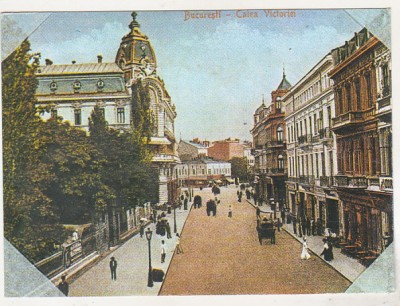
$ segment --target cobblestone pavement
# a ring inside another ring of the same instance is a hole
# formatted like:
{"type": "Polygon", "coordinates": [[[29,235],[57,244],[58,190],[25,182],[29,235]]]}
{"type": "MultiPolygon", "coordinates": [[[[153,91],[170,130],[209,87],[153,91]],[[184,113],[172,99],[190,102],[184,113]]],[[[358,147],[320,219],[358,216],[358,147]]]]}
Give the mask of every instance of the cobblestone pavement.
{"type": "MultiPolygon", "coordinates": [[[[200,209],[192,209],[187,220],[181,239],[181,244],[185,253],[173,256],[166,278],[160,291],[160,295],[185,295],[260,294],[334,293],[339,292],[344,292],[351,283],[339,273],[321,259],[313,254],[310,259],[305,261],[300,259],[302,245],[284,230],[277,232],[275,245],[260,245],[256,234],[256,217],[254,208],[243,199],[241,204],[237,202],[236,189],[232,186],[228,188],[221,188],[221,200],[215,217],[206,215],[205,205],[200,209]],[[233,207],[233,217],[228,219],[228,207],[230,203],[233,207]]],[[[209,188],[194,193],[202,195],[204,204],[212,194],[209,188]]]]}

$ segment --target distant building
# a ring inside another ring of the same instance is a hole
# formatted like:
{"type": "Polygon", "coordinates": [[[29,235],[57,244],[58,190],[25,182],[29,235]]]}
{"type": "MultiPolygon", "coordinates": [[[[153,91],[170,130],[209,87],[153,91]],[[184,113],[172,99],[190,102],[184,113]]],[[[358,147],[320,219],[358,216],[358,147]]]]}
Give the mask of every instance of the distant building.
{"type": "Polygon", "coordinates": [[[211,183],[215,182],[219,184],[223,184],[233,182],[231,178],[231,165],[229,162],[213,160],[209,159],[200,159],[194,160],[186,161],[180,164],[175,167],[180,186],[198,187],[202,187],[206,186],[211,183]]]}
{"type": "Polygon", "coordinates": [[[253,136],[253,140],[255,152],[255,174],[257,177],[256,182],[256,195],[265,202],[272,204],[278,202],[281,210],[285,205],[286,200],[285,189],[285,181],[287,177],[286,148],[286,132],[284,119],[285,115],[282,103],[282,98],[290,89],[291,85],[286,78],[285,72],[283,72],[283,76],[281,81],[276,90],[271,92],[271,105],[266,107],[263,100],[262,104],[256,111],[254,115],[254,126],[251,132],[253,136]]]}
{"type": "Polygon", "coordinates": [[[208,155],[208,148],[207,143],[209,142],[204,142],[196,141],[196,139],[195,139],[191,141],[180,140],[177,151],[181,160],[186,161],[196,159],[200,157],[207,157],[208,155]]]}
{"type": "Polygon", "coordinates": [[[251,144],[245,144],[243,145],[244,149],[244,154],[242,155],[246,158],[247,162],[248,169],[252,171],[254,168],[255,162],[255,158],[253,154],[252,153],[252,148],[251,144]]]}
{"type": "Polygon", "coordinates": [[[213,145],[208,148],[208,156],[216,160],[228,161],[232,159],[234,157],[244,157],[244,149],[243,145],[239,142],[239,139],[235,139],[229,138],[227,139],[213,142],[212,144],[213,145]]]}

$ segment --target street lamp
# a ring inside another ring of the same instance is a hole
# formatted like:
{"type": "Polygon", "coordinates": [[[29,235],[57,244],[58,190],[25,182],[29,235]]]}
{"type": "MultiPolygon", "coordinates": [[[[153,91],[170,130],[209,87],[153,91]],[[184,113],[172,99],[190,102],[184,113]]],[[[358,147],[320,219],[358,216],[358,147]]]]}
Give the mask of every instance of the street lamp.
{"type": "Polygon", "coordinates": [[[152,271],[151,260],[151,249],[150,244],[152,236],[152,231],[148,228],[145,234],[146,234],[146,238],[148,242],[149,256],[149,263],[148,280],[148,287],[153,287],[152,271]]]}
{"type": "Polygon", "coordinates": [[[175,203],[174,208],[174,233],[177,233],[177,229],[176,218],[176,209],[177,203],[175,203]]]}

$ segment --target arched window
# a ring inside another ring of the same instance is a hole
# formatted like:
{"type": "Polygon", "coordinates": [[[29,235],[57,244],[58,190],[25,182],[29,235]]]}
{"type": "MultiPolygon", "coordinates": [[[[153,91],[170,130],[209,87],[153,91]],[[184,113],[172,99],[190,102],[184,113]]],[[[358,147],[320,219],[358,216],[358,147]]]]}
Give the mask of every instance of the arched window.
{"type": "Polygon", "coordinates": [[[276,109],[281,109],[281,97],[277,97],[276,100],[276,109]]]}
{"type": "Polygon", "coordinates": [[[282,155],[279,155],[278,158],[278,170],[283,170],[284,168],[284,159],[282,155]]]}
{"type": "Polygon", "coordinates": [[[278,126],[276,134],[276,136],[278,143],[282,143],[283,141],[283,129],[281,125],[279,126],[278,126]]]}

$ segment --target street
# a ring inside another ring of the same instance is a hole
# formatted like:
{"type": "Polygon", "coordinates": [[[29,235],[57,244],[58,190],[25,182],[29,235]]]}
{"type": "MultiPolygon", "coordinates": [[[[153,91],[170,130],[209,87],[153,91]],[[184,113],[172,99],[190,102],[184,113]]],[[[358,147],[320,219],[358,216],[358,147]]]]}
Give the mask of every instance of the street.
{"type": "Polygon", "coordinates": [[[255,209],[243,199],[241,203],[237,202],[236,189],[232,185],[228,188],[221,187],[221,203],[218,207],[216,217],[206,215],[205,203],[212,195],[209,188],[197,193],[201,195],[204,203],[202,209],[192,209],[187,220],[181,239],[181,244],[185,253],[174,256],[172,260],[164,283],[160,291],[160,295],[207,295],[230,294],[284,294],[329,293],[344,292],[351,283],[322,260],[313,254],[309,260],[300,260],[300,254],[302,248],[301,244],[284,231],[277,232],[275,245],[269,244],[260,246],[256,231],[256,218],[255,209]],[[228,204],[233,205],[233,218],[228,218],[228,204]]]}

